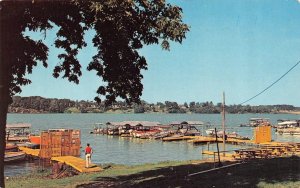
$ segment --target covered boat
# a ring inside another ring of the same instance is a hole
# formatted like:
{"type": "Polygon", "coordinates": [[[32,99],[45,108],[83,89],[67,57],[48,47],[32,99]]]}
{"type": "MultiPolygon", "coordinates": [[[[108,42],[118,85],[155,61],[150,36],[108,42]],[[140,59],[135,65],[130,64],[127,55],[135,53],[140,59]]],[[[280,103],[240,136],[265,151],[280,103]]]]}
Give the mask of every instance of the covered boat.
{"type": "Polygon", "coordinates": [[[240,124],[240,127],[250,127],[265,126],[271,126],[270,119],[268,118],[251,118],[250,117],[249,122],[248,124],[240,124]]]}
{"type": "Polygon", "coordinates": [[[9,142],[27,142],[31,139],[29,139],[31,124],[25,123],[16,123],[12,124],[7,124],[6,127],[6,132],[7,138],[5,139],[9,142]]]}

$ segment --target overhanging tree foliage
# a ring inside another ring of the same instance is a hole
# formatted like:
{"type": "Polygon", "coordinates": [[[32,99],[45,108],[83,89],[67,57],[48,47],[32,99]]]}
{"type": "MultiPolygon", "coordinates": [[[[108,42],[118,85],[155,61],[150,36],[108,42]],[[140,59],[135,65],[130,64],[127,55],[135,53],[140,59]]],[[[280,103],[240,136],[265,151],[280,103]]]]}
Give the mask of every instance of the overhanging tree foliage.
{"type": "Polygon", "coordinates": [[[95,71],[104,84],[97,89],[98,96],[94,99],[100,102],[100,96],[104,96],[107,105],[114,101],[118,97],[124,99],[127,103],[138,102],[143,90],[141,69],[147,70],[147,63],[145,58],[137,51],[145,45],[156,44],[161,44],[163,49],[169,49],[169,42],[173,41],[181,43],[189,29],[187,25],[182,22],[182,11],[180,7],[171,5],[162,0],[108,0],[88,1],[84,0],[62,1],[55,1],[29,0],[27,1],[0,1],[0,8],[0,76],[0,169],[0,186],[4,187],[4,173],[5,129],[8,106],[14,94],[21,92],[21,87],[32,82],[25,76],[32,73],[34,67],[41,63],[46,68],[49,49],[42,40],[36,41],[23,34],[26,30],[44,32],[46,38],[46,31],[56,26],[58,27],[57,38],[54,42],[55,47],[63,49],[63,53],[58,55],[58,62],[51,62],[56,64],[52,76],[66,78],[70,81],[78,84],[81,73],[81,65],[76,56],[81,48],[86,47],[84,39],[84,32],[91,28],[97,32],[93,38],[93,44],[98,50],[86,69],[95,71]]]}

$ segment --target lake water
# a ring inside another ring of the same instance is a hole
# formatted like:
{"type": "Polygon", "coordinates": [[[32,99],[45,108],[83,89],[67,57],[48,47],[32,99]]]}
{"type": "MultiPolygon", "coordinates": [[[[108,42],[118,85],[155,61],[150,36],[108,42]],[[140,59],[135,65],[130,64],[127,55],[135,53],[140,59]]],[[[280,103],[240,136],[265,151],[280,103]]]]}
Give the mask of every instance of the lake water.
{"type": "MultiPolygon", "coordinates": [[[[92,159],[92,163],[102,164],[113,163],[131,165],[147,163],[151,163],[170,160],[181,160],[202,159],[201,151],[208,146],[194,145],[184,141],[172,142],[163,142],[159,140],[150,140],[120,137],[116,136],[98,135],[93,135],[89,133],[94,127],[94,123],[105,123],[111,121],[156,121],[165,124],[175,121],[197,121],[210,122],[214,127],[221,128],[221,114],[8,114],[8,123],[13,123],[22,122],[31,123],[32,127],[32,131],[62,128],[80,129],[82,134],[81,137],[81,142],[84,150],[86,143],[90,143],[94,151],[92,159]]],[[[253,138],[253,128],[239,127],[240,124],[248,122],[249,118],[258,117],[270,118],[271,124],[276,124],[278,119],[300,119],[300,115],[286,114],[228,114],[226,117],[226,125],[229,129],[249,138],[253,138]]],[[[9,164],[5,166],[5,175],[12,176],[30,171],[38,165],[31,163],[25,162],[17,164],[9,164]]],[[[272,140],[283,141],[287,141],[300,142],[300,136],[282,136],[273,134],[272,140]]],[[[238,146],[226,145],[226,151],[238,146]]],[[[214,149],[216,145],[211,145],[210,148],[214,149]]]]}

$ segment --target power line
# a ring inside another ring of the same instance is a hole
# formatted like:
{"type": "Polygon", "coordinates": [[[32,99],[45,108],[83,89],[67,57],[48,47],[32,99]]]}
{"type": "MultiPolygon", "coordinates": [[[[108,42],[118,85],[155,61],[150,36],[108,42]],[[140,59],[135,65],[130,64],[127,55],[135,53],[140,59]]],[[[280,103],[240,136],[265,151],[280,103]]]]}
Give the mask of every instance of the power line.
{"type": "Polygon", "coordinates": [[[285,73],[278,79],[275,81],[270,85],[266,88],[256,95],[245,101],[239,104],[240,105],[241,105],[250,101],[260,95],[266,91],[279,81],[285,76],[300,63],[300,61],[299,61],[293,66],[285,73]]]}

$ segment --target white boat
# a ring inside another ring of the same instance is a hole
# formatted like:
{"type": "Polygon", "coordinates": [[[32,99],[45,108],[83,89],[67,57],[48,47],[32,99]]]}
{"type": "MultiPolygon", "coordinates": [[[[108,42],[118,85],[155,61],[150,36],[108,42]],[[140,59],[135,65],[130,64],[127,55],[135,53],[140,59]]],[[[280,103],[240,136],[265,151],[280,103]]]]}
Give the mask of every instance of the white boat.
{"type": "Polygon", "coordinates": [[[29,137],[30,133],[31,124],[25,123],[15,123],[13,124],[7,124],[6,127],[6,131],[7,139],[6,137],[7,142],[25,142],[30,141],[29,137]]]}
{"type": "Polygon", "coordinates": [[[25,159],[26,155],[24,152],[5,152],[4,162],[9,162],[20,161],[25,159]]]}
{"type": "Polygon", "coordinates": [[[209,135],[215,135],[215,129],[209,129],[205,130],[206,134],[209,135]]]}
{"type": "Polygon", "coordinates": [[[288,121],[279,122],[277,126],[278,129],[285,128],[290,128],[299,126],[298,121],[294,120],[286,120],[288,121]]]}
{"type": "Polygon", "coordinates": [[[276,127],[276,133],[282,135],[300,135],[300,121],[298,120],[285,120],[283,121],[278,123],[278,125],[276,127]]]}

